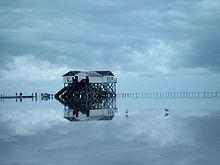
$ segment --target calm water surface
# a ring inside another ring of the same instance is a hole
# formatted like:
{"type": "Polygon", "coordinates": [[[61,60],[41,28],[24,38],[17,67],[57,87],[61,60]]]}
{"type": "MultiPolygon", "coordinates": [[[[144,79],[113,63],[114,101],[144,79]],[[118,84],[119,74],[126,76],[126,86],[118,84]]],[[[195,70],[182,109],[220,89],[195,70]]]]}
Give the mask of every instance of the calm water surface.
{"type": "Polygon", "coordinates": [[[72,122],[64,118],[64,106],[55,100],[33,102],[30,100],[25,100],[21,103],[14,100],[6,100],[0,103],[0,165],[40,165],[44,164],[49,165],[65,165],[70,164],[85,165],[83,164],[100,165],[120,164],[131,165],[137,164],[143,165],[147,164],[152,165],[220,165],[220,99],[118,99],[117,101],[117,109],[112,120],[95,120],[79,122],[74,121],[72,122]],[[167,114],[163,108],[167,108],[170,110],[167,114]]]}

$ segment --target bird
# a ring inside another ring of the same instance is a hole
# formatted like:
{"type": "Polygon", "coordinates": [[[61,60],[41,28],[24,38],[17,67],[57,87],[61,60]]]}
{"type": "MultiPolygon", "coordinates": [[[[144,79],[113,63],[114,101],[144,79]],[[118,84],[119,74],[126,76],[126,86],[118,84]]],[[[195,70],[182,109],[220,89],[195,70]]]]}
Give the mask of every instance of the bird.
{"type": "Polygon", "coordinates": [[[170,114],[166,112],[164,115],[165,117],[169,115],[170,114]]]}
{"type": "Polygon", "coordinates": [[[124,112],[126,113],[125,117],[128,118],[128,109],[124,112]]]}
{"type": "Polygon", "coordinates": [[[164,108],[165,112],[164,116],[166,117],[170,114],[168,112],[170,111],[166,108],[164,108]]]}

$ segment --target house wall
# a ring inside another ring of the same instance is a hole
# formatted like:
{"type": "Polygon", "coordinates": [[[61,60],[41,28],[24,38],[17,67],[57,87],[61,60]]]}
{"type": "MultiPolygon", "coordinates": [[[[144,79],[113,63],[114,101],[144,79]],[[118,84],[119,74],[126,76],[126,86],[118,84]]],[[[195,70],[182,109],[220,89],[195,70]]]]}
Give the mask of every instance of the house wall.
{"type": "Polygon", "coordinates": [[[118,79],[114,78],[114,76],[103,76],[103,83],[113,83],[118,81],[116,80],[118,79]]]}
{"type": "Polygon", "coordinates": [[[78,76],[78,79],[79,83],[82,79],[86,79],[86,76],[90,76],[88,74],[79,72],[79,73],[74,76],[74,77],[77,76],[78,76]]]}
{"type": "MultiPolygon", "coordinates": [[[[76,77],[74,76],[78,76],[78,81],[81,81],[82,79],[86,79],[86,76],[84,75],[77,75],[73,76],[65,76],[63,77],[63,81],[65,84],[72,83],[72,79],[76,77]]],[[[103,78],[101,77],[89,77],[89,83],[102,83],[103,82],[103,78]]]]}
{"type": "MultiPolygon", "coordinates": [[[[115,110],[114,108],[110,108],[108,109],[96,109],[90,110],[90,114],[89,116],[91,117],[96,116],[100,118],[104,116],[110,116],[114,115],[115,110]]],[[[64,117],[75,117],[80,120],[84,119],[82,118],[87,118],[86,114],[81,114],[83,113],[79,111],[79,117],[77,117],[74,115],[73,114],[74,110],[72,109],[64,109],[64,117]]]]}
{"type": "Polygon", "coordinates": [[[115,76],[106,76],[100,77],[102,76],[98,77],[100,76],[90,76],[89,75],[85,73],[79,73],[74,76],[65,76],[64,75],[63,80],[64,84],[72,83],[72,79],[76,77],[75,76],[78,76],[78,79],[79,83],[82,79],[86,79],[86,76],[89,76],[89,82],[90,83],[112,83],[118,81],[113,77],[115,76]]]}
{"type": "Polygon", "coordinates": [[[89,77],[89,83],[102,83],[103,82],[103,78],[101,77],[89,77]]]}
{"type": "Polygon", "coordinates": [[[78,79],[79,83],[82,79],[86,79],[86,76],[89,76],[89,82],[92,83],[102,83],[103,81],[102,77],[94,76],[92,76],[92,77],[85,73],[79,73],[73,76],[63,76],[63,80],[64,84],[72,83],[72,79],[76,77],[77,75],[78,77],[78,79]]]}

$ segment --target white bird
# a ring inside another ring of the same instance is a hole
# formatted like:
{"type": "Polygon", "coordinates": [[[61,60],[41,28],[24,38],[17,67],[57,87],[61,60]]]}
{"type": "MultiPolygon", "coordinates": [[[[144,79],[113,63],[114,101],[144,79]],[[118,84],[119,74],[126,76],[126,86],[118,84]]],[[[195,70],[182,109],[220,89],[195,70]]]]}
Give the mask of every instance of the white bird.
{"type": "Polygon", "coordinates": [[[128,108],[125,113],[127,114],[128,112],[128,108]]]}

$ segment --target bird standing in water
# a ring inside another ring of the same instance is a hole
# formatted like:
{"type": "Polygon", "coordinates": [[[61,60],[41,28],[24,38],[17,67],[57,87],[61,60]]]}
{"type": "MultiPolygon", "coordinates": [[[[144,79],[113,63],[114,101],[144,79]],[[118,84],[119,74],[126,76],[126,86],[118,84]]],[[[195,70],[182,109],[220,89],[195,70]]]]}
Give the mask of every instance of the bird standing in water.
{"type": "Polygon", "coordinates": [[[165,112],[164,117],[165,115],[165,117],[169,115],[168,111],[170,111],[166,108],[164,108],[165,112]]]}
{"type": "Polygon", "coordinates": [[[124,112],[127,114],[125,115],[127,119],[128,117],[128,109],[124,112]]]}

